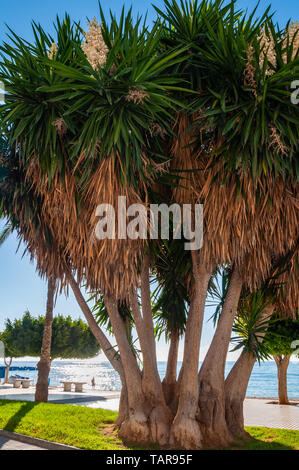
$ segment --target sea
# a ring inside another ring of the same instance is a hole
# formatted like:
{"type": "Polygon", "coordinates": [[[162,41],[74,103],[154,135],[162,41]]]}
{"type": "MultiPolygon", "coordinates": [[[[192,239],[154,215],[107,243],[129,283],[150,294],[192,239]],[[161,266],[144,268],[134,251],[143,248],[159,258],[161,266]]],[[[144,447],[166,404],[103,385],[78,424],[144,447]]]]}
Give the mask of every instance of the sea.
{"type": "MultiPolygon", "coordinates": [[[[86,382],[85,390],[91,389],[91,379],[95,378],[95,389],[109,391],[120,391],[121,385],[118,375],[108,362],[88,359],[90,360],[53,360],[50,373],[50,386],[61,386],[60,382],[64,380],[86,382]]],[[[277,368],[275,362],[267,361],[260,364],[256,363],[253,370],[247,390],[247,397],[273,398],[277,398],[277,368]]],[[[299,399],[299,361],[295,361],[289,363],[288,374],[288,390],[289,398],[299,399]]],[[[23,367],[34,367],[38,364],[36,360],[28,360],[24,361],[19,359],[12,362],[12,366],[23,367]]],[[[31,378],[35,385],[37,378],[37,371],[12,371],[10,375],[17,374],[22,376],[31,378]]],[[[158,368],[161,379],[164,377],[167,363],[162,361],[158,363],[158,368]]],[[[226,362],[226,375],[234,364],[234,362],[226,362]]],[[[178,370],[182,364],[178,363],[178,370]]]]}

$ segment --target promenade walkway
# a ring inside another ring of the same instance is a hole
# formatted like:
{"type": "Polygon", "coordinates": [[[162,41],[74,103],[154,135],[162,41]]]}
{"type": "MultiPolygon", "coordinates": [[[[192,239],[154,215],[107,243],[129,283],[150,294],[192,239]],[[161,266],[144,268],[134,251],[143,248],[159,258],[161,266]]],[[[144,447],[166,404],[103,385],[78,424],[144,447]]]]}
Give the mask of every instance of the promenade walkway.
{"type": "Polygon", "coordinates": [[[264,427],[275,428],[299,430],[299,405],[295,406],[285,405],[269,404],[274,399],[263,399],[249,398],[245,400],[244,409],[244,418],[246,426],[260,426],[264,427]]]}

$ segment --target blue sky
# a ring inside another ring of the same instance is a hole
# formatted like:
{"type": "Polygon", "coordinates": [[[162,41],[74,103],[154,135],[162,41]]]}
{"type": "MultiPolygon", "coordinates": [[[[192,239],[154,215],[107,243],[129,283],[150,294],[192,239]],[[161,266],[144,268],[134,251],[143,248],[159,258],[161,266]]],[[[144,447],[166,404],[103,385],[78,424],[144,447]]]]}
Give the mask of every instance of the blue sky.
{"type": "MultiPolygon", "coordinates": [[[[0,330],[2,329],[6,318],[19,318],[27,308],[33,315],[44,314],[46,298],[46,282],[40,279],[36,273],[34,264],[30,263],[29,257],[25,255],[22,259],[24,249],[22,245],[17,253],[18,242],[13,234],[0,249],[0,330]]],[[[53,0],[49,1],[31,0],[1,0],[0,9],[0,42],[4,41],[6,37],[6,23],[19,35],[28,40],[32,39],[30,23],[34,20],[41,23],[46,30],[52,31],[52,23],[58,13],[61,17],[66,11],[70,14],[72,19],[76,21],[80,20],[84,27],[86,23],[86,18],[98,17],[98,0],[53,0]]],[[[105,14],[111,8],[113,12],[118,13],[124,3],[128,7],[133,4],[135,12],[144,13],[148,11],[148,22],[154,18],[154,10],[152,6],[152,0],[125,1],[121,0],[101,1],[105,14]]],[[[298,0],[272,0],[272,10],[276,11],[275,18],[282,26],[290,17],[294,20],[298,19],[298,0]]],[[[76,318],[82,315],[72,294],[67,300],[63,295],[58,297],[55,309],[55,313],[69,314],[76,318]]],[[[201,358],[205,354],[212,336],[213,330],[212,323],[205,321],[203,333],[201,358]]],[[[256,4],[256,0],[239,0],[238,5],[242,8],[252,9],[256,4]]],[[[158,347],[158,357],[161,361],[166,359],[166,350],[165,343],[161,341],[158,347]]],[[[264,10],[271,2],[260,0],[259,11],[264,10]]],[[[155,0],[154,4],[162,8],[163,0],[155,0]]],[[[210,317],[211,312],[206,311],[206,319],[210,317]]],[[[236,355],[230,355],[228,359],[233,359],[236,355]]],[[[0,223],[1,229],[4,223],[0,223]]]]}

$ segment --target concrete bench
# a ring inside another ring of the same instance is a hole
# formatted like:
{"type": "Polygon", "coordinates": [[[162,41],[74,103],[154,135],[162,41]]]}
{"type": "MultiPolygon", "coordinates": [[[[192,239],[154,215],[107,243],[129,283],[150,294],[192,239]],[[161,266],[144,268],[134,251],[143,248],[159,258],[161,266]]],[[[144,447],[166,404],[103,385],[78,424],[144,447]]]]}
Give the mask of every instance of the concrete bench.
{"type": "Polygon", "coordinates": [[[22,379],[15,379],[13,383],[13,388],[19,388],[21,387],[22,379]]]}
{"type": "Polygon", "coordinates": [[[22,384],[22,388],[26,389],[30,387],[30,385],[31,379],[23,379],[21,380],[22,384]]]}
{"type": "Polygon", "coordinates": [[[85,382],[73,382],[75,385],[75,392],[83,392],[83,385],[87,383],[85,382]]]}
{"type": "Polygon", "coordinates": [[[72,384],[76,385],[75,386],[75,392],[83,392],[83,385],[87,383],[85,382],[61,381],[64,387],[64,391],[67,392],[71,392],[72,390],[72,384]]]}
{"type": "Polygon", "coordinates": [[[67,392],[71,391],[72,383],[74,382],[62,381],[60,382],[62,383],[64,387],[64,391],[66,392],[67,390],[67,392]]]}

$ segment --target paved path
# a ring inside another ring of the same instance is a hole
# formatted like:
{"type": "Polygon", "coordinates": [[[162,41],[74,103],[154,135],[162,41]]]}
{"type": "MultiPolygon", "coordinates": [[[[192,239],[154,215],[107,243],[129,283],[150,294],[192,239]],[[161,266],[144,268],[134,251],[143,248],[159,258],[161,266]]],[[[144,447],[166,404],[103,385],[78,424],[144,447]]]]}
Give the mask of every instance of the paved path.
{"type": "Polygon", "coordinates": [[[244,420],[246,426],[260,426],[272,428],[290,429],[299,430],[299,406],[280,405],[268,404],[274,399],[246,399],[244,405],[244,420]]]}
{"type": "Polygon", "coordinates": [[[23,443],[15,440],[9,439],[2,437],[0,437],[0,451],[3,450],[45,450],[45,449],[32,445],[23,443]]]}

